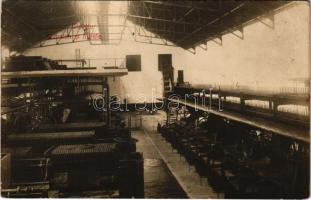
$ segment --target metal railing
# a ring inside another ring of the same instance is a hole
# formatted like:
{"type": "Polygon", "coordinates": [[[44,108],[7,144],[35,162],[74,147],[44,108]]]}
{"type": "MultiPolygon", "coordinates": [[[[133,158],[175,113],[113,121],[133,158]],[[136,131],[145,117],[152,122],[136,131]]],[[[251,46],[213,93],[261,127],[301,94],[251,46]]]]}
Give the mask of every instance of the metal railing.
{"type": "Polygon", "coordinates": [[[66,66],[69,68],[74,68],[78,67],[87,68],[91,68],[95,67],[95,68],[114,69],[125,68],[125,58],[96,58],[92,59],[65,59],[55,60],[60,64],[68,65],[66,66]]]}

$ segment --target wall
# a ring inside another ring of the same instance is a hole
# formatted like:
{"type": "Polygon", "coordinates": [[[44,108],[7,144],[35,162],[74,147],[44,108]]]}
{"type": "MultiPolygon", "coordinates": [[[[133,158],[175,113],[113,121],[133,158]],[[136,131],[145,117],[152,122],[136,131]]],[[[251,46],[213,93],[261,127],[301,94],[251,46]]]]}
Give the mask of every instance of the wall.
{"type": "MultiPolygon", "coordinates": [[[[126,76],[109,80],[112,94],[118,94],[122,100],[127,95],[130,102],[150,102],[152,97],[152,88],[155,92],[155,97],[161,97],[163,90],[162,74],[158,70],[157,55],[161,53],[169,53],[173,54],[173,65],[175,68],[175,81],[176,79],[176,71],[180,69],[184,70],[185,81],[195,84],[204,84],[227,85],[237,87],[245,85],[249,86],[255,89],[261,88],[268,89],[273,89],[288,86],[293,86],[293,82],[288,80],[292,78],[309,77],[309,4],[306,2],[295,2],[275,12],[274,17],[274,27],[271,28],[256,20],[248,24],[244,28],[244,38],[240,39],[231,33],[222,36],[222,46],[212,41],[207,42],[207,51],[196,47],[196,55],[179,48],[147,44],[137,43],[127,38],[119,46],[107,45],[103,45],[91,46],[88,42],[32,49],[26,52],[26,55],[40,55],[54,59],[70,59],[75,58],[75,49],[80,48],[82,58],[102,58],[119,57],[124,58],[128,54],[141,54],[142,58],[142,72],[131,72],[126,76]],[[144,95],[146,99],[138,99],[139,95],[144,95]]],[[[272,24],[266,17],[260,19],[267,24],[272,24]]]]}
{"type": "MultiPolygon", "coordinates": [[[[128,96],[128,103],[145,102],[151,102],[153,97],[155,99],[163,96],[163,80],[162,73],[158,69],[158,54],[172,54],[172,58],[173,66],[180,66],[185,62],[183,58],[184,51],[181,48],[140,43],[135,42],[130,38],[127,35],[124,40],[118,45],[91,45],[87,42],[68,44],[56,46],[51,46],[31,49],[25,52],[25,55],[38,55],[53,59],[75,59],[75,49],[80,49],[82,59],[83,58],[89,59],[116,58],[125,58],[126,55],[136,54],[140,54],[141,56],[142,71],[136,72],[129,72],[128,75],[118,78],[109,78],[110,88],[111,95],[118,95],[121,100],[128,96]]],[[[105,63],[97,63],[99,65],[105,63]]]]}
{"type": "MultiPolygon", "coordinates": [[[[266,88],[288,86],[292,86],[294,82],[288,81],[288,79],[300,77],[309,77],[309,4],[306,2],[295,2],[277,11],[274,16],[274,28],[271,28],[258,21],[253,22],[244,27],[244,39],[240,39],[231,33],[222,36],[222,45],[217,44],[213,41],[207,42],[207,51],[197,47],[195,56],[188,51],[185,55],[187,62],[184,68],[185,77],[185,81],[195,84],[215,84],[235,86],[247,85],[256,88],[266,88]]],[[[266,17],[261,19],[267,24],[272,23],[266,17]]]]}

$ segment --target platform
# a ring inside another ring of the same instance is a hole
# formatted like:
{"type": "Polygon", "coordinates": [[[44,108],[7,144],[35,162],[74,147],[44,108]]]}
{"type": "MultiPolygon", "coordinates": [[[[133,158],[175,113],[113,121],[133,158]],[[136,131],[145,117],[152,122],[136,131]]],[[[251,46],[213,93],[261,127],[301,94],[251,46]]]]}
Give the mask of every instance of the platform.
{"type": "Polygon", "coordinates": [[[244,115],[237,113],[231,112],[224,109],[223,111],[215,110],[215,109],[204,106],[198,104],[196,105],[193,103],[184,101],[184,100],[169,99],[169,101],[177,103],[191,107],[202,111],[211,113],[221,117],[227,118],[227,119],[240,122],[252,126],[268,131],[288,137],[296,139],[305,142],[310,142],[310,138],[309,129],[303,127],[295,126],[288,125],[283,123],[275,122],[268,120],[262,118],[244,115]]]}
{"type": "Polygon", "coordinates": [[[23,71],[5,72],[1,72],[2,79],[3,78],[21,78],[42,77],[72,77],[72,76],[76,77],[81,76],[81,77],[86,76],[88,77],[93,76],[100,77],[98,76],[104,77],[115,76],[123,76],[128,74],[128,70],[125,68],[121,68],[117,69],[92,69],[64,70],[51,70],[31,71],[23,71]]]}

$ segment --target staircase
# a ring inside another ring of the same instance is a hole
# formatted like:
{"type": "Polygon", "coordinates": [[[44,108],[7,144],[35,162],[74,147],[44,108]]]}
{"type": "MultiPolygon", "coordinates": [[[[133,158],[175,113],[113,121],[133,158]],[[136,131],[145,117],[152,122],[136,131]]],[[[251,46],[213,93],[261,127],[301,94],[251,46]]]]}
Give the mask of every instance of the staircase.
{"type": "Polygon", "coordinates": [[[172,92],[173,84],[173,68],[171,67],[165,67],[162,69],[163,79],[163,83],[164,87],[163,94],[164,97],[168,97],[172,92]]]}

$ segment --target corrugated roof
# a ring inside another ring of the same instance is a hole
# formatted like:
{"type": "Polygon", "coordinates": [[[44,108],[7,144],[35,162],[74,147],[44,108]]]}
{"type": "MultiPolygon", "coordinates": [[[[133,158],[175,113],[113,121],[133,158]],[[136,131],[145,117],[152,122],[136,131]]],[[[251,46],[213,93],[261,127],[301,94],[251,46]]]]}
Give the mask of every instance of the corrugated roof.
{"type": "MultiPolygon", "coordinates": [[[[209,0],[207,1],[131,1],[128,5],[127,14],[121,13],[119,15],[124,16],[135,24],[143,27],[147,30],[183,48],[188,49],[204,43],[208,40],[220,37],[223,33],[234,30],[242,30],[242,25],[252,19],[269,12],[291,1],[259,1],[209,0]]],[[[81,23],[85,16],[75,1],[30,1],[21,0],[17,1],[4,1],[2,5],[2,44],[8,47],[12,50],[22,51],[35,45],[42,41],[46,40],[53,35],[79,22],[81,23]]],[[[95,13],[98,17],[97,22],[107,21],[108,11],[102,12],[95,13]]],[[[99,32],[108,38],[108,34],[117,34],[106,30],[109,30],[100,23],[99,32]]],[[[121,35],[124,31],[119,31],[121,35]]],[[[126,24],[122,23],[123,27],[126,24]]]]}
{"type": "Polygon", "coordinates": [[[288,1],[235,1],[231,0],[225,1],[220,0],[216,1],[207,1],[131,1],[129,7],[129,19],[135,23],[156,34],[161,37],[166,39],[178,46],[188,49],[205,42],[210,39],[220,36],[222,33],[231,29],[236,29],[244,23],[290,2],[288,1]]]}
{"type": "Polygon", "coordinates": [[[21,0],[17,1],[4,1],[2,5],[1,25],[2,31],[1,37],[2,44],[8,47],[12,50],[21,51],[26,49],[45,39],[49,38],[50,36],[79,21],[77,12],[72,1],[26,1],[21,0]]]}

